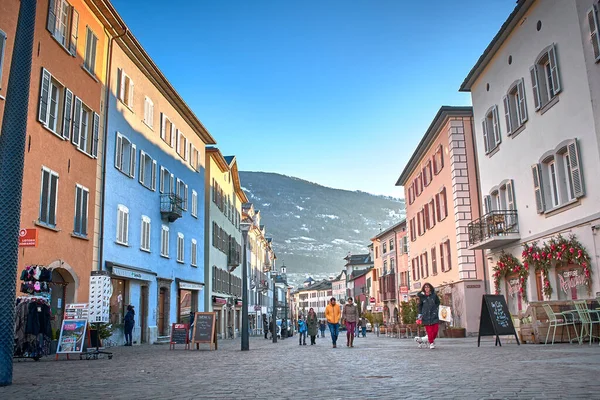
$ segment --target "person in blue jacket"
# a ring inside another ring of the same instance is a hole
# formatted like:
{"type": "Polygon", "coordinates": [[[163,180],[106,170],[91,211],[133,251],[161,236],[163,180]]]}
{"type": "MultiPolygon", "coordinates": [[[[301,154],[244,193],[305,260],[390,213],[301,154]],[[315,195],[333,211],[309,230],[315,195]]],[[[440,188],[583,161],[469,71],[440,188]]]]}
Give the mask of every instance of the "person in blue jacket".
{"type": "Polygon", "coordinates": [[[135,319],[134,305],[127,305],[127,312],[125,316],[124,323],[124,330],[126,343],[125,346],[132,346],[132,333],[134,325],[135,319]]]}
{"type": "Polygon", "coordinates": [[[298,323],[299,341],[299,345],[306,345],[306,340],[307,326],[305,321],[301,318],[299,318],[298,323]]]}

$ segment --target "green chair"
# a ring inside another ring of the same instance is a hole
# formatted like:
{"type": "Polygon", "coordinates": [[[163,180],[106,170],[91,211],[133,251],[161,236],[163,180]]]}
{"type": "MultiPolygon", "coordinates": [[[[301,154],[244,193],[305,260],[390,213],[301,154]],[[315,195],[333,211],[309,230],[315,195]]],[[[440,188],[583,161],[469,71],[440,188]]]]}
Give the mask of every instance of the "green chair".
{"type": "Polygon", "coordinates": [[[582,325],[581,329],[581,333],[579,337],[579,344],[582,344],[585,336],[589,336],[589,344],[591,345],[593,337],[600,338],[600,337],[593,335],[593,329],[594,325],[600,325],[600,312],[595,310],[589,310],[588,308],[587,301],[582,300],[580,301],[574,301],[574,305],[582,325]]]}
{"type": "Polygon", "coordinates": [[[552,340],[552,344],[554,344],[556,331],[556,327],[567,327],[567,332],[569,337],[569,341],[571,341],[570,332],[567,326],[573,326],[576,336],[577,332],[573,318],[569,319],[565,313],[555,313],[549,304],[543,304],[543,307],[548,317],[549,324],[545,344],[546,345],[548,341],[551,328],[554,328],[552,340]]]}

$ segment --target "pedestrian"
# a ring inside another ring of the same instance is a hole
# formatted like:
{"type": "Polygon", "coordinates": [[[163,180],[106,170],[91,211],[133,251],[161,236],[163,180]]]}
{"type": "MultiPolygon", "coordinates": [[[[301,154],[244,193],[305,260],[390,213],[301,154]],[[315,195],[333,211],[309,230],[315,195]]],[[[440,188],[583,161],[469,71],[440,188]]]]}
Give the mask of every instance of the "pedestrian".
{"type": "Polygon", "coordinates": [[[362,337],[366,337],[367,326],[367,322],[365,318],[361,318],[362,323],[361,327],[362,331],[362,337]]]}
{"type": "Polygon", "coordinates": [[[263,314],[263,323],[264,339],[268,339],[269,325],[266,314],[263,314]]]}
{"type": "Polygon", "coordinates": [[[427,339],[430,349],[435,349],[435,340],[437,336],[439,327],[439,314],[438,316],[440,301],[433,287],[429,282],[422,285],[423,290],[418,295],[419,299],[418,310],[418,318],[425,327],[427,335],[423,337],[415,337],[415,341],[419,344],[419,348],[427,339]]]}
{"type": "Polygon", "coordinates": [[[325,313],[327,321],[331,335],[333,348],[336,348],[336,345],[339,332],[339,324],[341,315],[341,311],[339,306],[336,302],[335,297],[331,297],[329,304],[326,307],[325,313]]]}
{"type": "Polygon", "coordinates": [[[124,330],[126,343],[125,346],[132,346],[132,333],[135,321],[135,313],[133,305],[127,305],[127,312],[124,319],[124,330]]]}
{"type": "Polygon", "coordinates": [[[306,345],[306,338],[307,326],[305,321],[304,321],[301,316],[298,320],[298,325],[299,341],[299,345],[306,345]]]}
{"type": "Polygon", "coordinates": [[[307,318],[307,322],[308,334],[310,337],[311,341],[311,345],[317,344],[316,343],[316,338],[318,330],[318,320],[313,308],[310,308],[309,311],[307,318]]]}
{"type": "Polygon", "coordinates": [[[347,347],[353,347],[353,343],[357,321],[359,317],[357,308],[355,304],[353,304],[353,298],[349,297],[343,309],[342,319],[345,323],[347,331],[347,347]]]}
{"type": "Polygon", "coordinates": [[[325,337],[325,333],[326,325],[324,320],[320,320],[319,323],[319,328],[321,333],[321,337],[325,337]]]}

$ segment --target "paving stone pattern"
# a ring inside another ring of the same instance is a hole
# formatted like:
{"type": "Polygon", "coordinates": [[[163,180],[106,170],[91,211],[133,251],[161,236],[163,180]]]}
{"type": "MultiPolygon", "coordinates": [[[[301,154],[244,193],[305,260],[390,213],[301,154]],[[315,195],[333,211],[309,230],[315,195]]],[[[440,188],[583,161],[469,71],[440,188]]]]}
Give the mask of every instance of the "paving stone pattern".
{"type": "Polygon", "coordinates": [[[150,345],[112,348],[114,359],[80,360],[77,356],[68,361],[63,356],[56,362],[53,357],[34,362],[30,360],[14,363],[13,385],[0,388],[0,399],[279,399],[427,399],[600,399],[600,348],[597,343],[592,345],[560,344],[554,346],[505,344],[496,348],[491,337],[486,338],[479,349],[475,339],[439,339],[435,350],[418,349],[413,340],[371,336],[355,339],[355,348],[346,348],[344,335],[340,335],[337,349],[332,348],[329,337],[317,339],[317,346],[299,346],[296,337],[273,343],[262,338],[250,338],[250,352],[240,352],[240,339],[219,341],[219,351],[208,351],[208,345],[201,345],[202,351],[176,350],[171,352],[167,346],[150,345]]]}

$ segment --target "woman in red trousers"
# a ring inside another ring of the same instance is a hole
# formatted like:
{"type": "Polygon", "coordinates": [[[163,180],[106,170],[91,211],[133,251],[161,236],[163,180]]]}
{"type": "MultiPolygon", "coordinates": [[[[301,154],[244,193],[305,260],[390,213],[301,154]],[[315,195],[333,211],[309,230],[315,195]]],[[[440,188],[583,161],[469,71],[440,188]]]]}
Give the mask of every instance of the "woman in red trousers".
{"type": "MultiPolygon", "coordinates": [[[[426,339],[428,340],[430,350],[435,348],[435,340],[437,336],[439,327],[439,309],[440,301],[433,287],[430,283],[425,283],[422,288],[424,289],[418,294],[419,299],[418,310],[418,318],[425,327],[427,335],[426,339]]],[[[422,345],[425,338],[416,337],[415,339],[420,346],[422,345]]]]}

